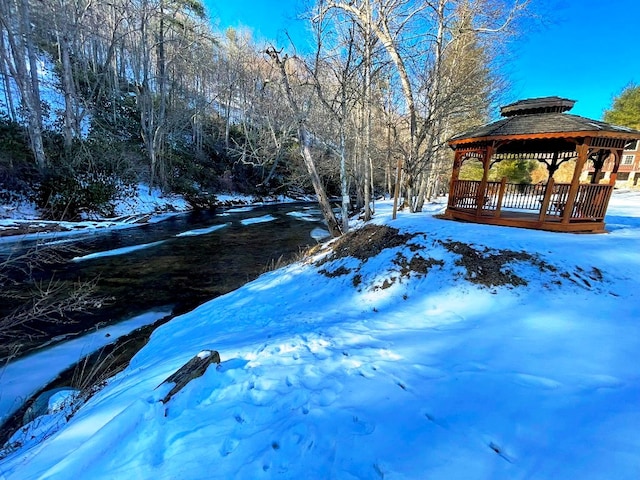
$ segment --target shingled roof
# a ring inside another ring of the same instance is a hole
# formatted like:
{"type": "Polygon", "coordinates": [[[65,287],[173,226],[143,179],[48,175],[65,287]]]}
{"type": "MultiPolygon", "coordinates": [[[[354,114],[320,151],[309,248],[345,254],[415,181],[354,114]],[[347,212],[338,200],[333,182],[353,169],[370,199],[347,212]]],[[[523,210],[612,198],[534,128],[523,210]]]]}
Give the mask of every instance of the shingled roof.
{"type": "Polygon", "coordinates": [[[629,140],[640,139],[640,131],[629,128],[609,124],[604,122],[570,114],[564,113],[572,107],[575,101],[558,97],[545,97],[524,100],[502,107],[501,112],[506,118],[459,134],[451,138],[449,142],[453,144],[474,139],[489,139],[516,136],[520,138],[525,138],[530,135],[536,137],[549,133],[549,137],[557,137],[564,133],[585,133],[580,136],[614,136],[619,138],[628,137],[629,140]]]}
{"type": "Polygon", "coordinates": [[[521,100],[506,106],[501,107],[501,115],[507,117],[525,114],[550,113],[562,113],[571,109],[574,105],[576,101],[554,96],[552,97],[544,97],[521,100]]]}

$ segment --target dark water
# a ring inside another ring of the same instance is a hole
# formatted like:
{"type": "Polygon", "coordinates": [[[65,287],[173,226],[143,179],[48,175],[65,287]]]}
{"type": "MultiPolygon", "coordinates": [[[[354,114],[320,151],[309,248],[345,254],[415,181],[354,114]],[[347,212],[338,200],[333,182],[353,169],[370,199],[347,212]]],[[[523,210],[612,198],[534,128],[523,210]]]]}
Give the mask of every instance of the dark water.
{"type": "MultiPolygon", "coordinates": [[[[316,243],[310,232],[323,227],[319,212],[311,205],[286,204],[274,206],[257,207],[249,211],[195,212],[176,216],[161,222],[123,230],[106,231],[74,237],[71,243],[76,252],[63,252],[64,261],[38,274],[44,283],[52,277],[70,289],[79,282],[96,281],[97,294],[111,299],[104,307],[92,312],[83,312],[74,316],[71,324],[48,326],[48,336],[84,331],[101,322],[115,322],[158,307],[170,307],[176,313],[187,311],[208,300],[237,288],[260,275],[272,263],[282,257],[292,257],[305,247],[316,243]],[[71,262],[72,257],[122,248],[154,243],[163,242],[123,254],[71,262]],[[184,232],[216,226],[225,225],[212,233],[192,236],[176,236],[184,232]],[[245,224],[241,222],[269,215],[275,218],[271,221],[245,224]],[[289,214],[293,212],[304,214],[304,219],[289,214]]],[[[28,248],[28,243],[13,244],[13,249],[28,248]]],[[[0,255],[7,252],[8,245],[2,245],[0,255]]]]}

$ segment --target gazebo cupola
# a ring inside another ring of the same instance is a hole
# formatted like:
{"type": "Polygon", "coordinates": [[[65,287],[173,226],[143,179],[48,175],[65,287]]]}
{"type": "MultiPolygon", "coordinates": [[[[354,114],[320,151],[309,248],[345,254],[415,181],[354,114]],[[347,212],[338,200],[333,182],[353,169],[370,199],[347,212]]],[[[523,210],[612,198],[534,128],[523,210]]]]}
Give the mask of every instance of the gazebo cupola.
{"type": "Polygon", "coordinates": [[[640,131],[566,113],[573,107],[575,101],[558,97],[545,97],[522,100],[500,108],[503,119],[457,135],[449,140],[449,145],[455,152],[446,218],[490,224],[569,232],[605,232],[604,218],[613,188],[625,145],[631,141],[640,139],[640,131]],[[489,181],[491,166],[508,159],[520,159],[535,160],[545,165],[549,175],[547,184],[509,184],[505,177],[500,181],[489,181]],[[461,166],[468,160],[479,160],[483,166],[482,180],[459,180],[461,166]],[[553,177],[559,166],[568,161],[574,161],[572,183],[556,183],[553,177]],[[608,157],[614,158],[614,169],[608,184],[597,184],[596,179],[608,157]],[[587,161],[593,162],[594,172],[590,183],[580,184],[580,175],[587,161]]]}
{"type": "Polygon", "coordinates": [[[565,99],[558,97],[545,97],[543,98],[539,98],[523,100],[501,107],[500,112],[503,117],[510,117],[518,115],[552,113],[563,113],[572,109],[575,104],[574,100],[565,99]]]}

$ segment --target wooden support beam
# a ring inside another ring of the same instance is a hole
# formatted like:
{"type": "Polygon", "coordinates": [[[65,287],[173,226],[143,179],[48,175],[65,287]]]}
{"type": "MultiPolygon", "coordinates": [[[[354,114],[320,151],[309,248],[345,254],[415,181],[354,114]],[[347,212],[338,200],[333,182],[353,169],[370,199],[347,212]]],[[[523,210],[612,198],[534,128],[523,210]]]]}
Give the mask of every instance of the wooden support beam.
{"type": "Polygon", "coordinates": [[[498,195],[498,199],[496,207],[495,216],[497,218],[499,218],[501,214],[501,209],[504,195],[506,188],[507,181],[507,177],[502,177],[498,195]]]}
{"type": "Polygon", "coordinates": [[[541,206],[539,217],[539,222],[545,222],[548,209],[552,193],[553,193],[554,185],[555,183],[553,177],[550,177],[546,186],[545,192],[541,206]]]}
{"type": "Polygon", "coordinates": [[[591,138],[585,138],[584,144],[577,146],[578,158],[574,170],[574,172],[568,194],[567,199],[562,218],[562,223],[565,225],[569,224],[570,220],[576,200],[576,196],[578,191],[580,175],[588,157],[589,143],[590,145],[591,138]]]}
{"type": "Polygon", "coordinates": [[[449,190],[448,206],[454,206],[454,190],[455,184],[459,178],[459,176],[462,160],[463,155],[461,151],[456,150],[454,156],[454,162],[453,169],[450,181],[449,190]]]}
{"type": "Polygon", "coordinates": [[[482,214],[482,213],[486,196],[486,191],[490,166],[490,161],[493,154],[494,150],[493,146],[487,146],[484,152],[483,160],[483,175],[482,179],[478,188],[476,202],[476,214],[479,218],[482,214]]]}
{"type": "Polygon", "coordinates": [[[610,175],[609,184],[615,186],[616,181],[619,167],[621,163],[623,154],[623,150],[618,149],[612,152],[614,159],[614,166],[610,175]]]}

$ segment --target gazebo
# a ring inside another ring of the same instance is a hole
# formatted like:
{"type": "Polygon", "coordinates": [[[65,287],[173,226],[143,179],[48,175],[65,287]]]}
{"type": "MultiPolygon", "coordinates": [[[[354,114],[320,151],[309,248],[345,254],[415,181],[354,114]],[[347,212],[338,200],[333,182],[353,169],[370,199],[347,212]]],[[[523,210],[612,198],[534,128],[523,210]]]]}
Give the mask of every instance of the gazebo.
{"type": "Polygon", "coordinates": [[[453,170],[450,183],[448,204],[444,217],[478,223],[565,232],[605,232],[604,220],[625,145],[640,138],[640,131],[612,125],[599,121],[565,113],[573,107],[575,101],[557,97],[545,97],[519,101],[501,108],[502,120],[456,135],[448,141],[455,153],[453,170]],[[544,164],[548,172],[547,184],[508,184],[506,177],[499,181],[489,181],[490,168],[495,164],[508,159],[536,160],[544,164]],[[479,160],[483,165],[483,175],[481,181],[459,179],[461,167],[468,160],[479,160]],[[575,161],[571,183],[555,183],[553,176],[561,164],[571,160],[575,161]],[[598,184],[597,179],[604,163],[611,156],[614,160],[614,169],[607,184],[598,184]],[[587,162],[592,162],[594,171],[589,183],[580,183],[580,176],[587,162]]]}

